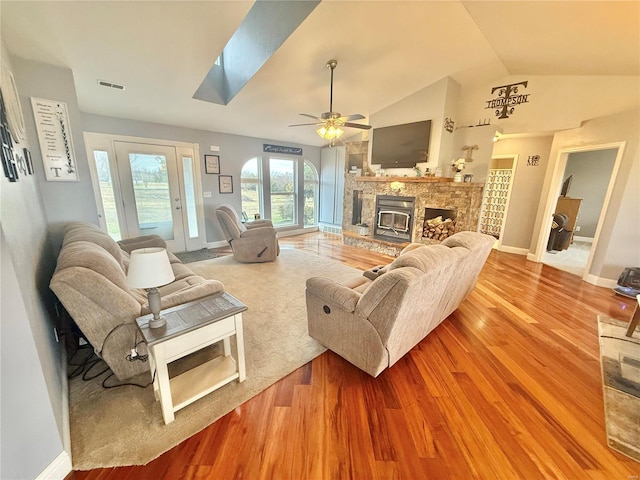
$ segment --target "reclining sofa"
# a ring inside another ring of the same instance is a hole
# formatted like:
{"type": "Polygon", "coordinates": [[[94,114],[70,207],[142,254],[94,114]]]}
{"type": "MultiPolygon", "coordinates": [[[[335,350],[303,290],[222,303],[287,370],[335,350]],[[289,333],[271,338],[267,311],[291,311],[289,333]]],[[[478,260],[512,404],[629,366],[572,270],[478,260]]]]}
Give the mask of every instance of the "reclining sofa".
{"type": "MultiPolygon", "coordinates": [[[[150,313],[146,290],[128,288],[126,281],[130,252],[138,248],[157,247],[167,248],[163,238],[154,235],[134,238],[117,242],[95,225],[82,222],[73,222],[65,226],[63,244],[57,260],[57,265],[50,283],[50,287],[94,350],[107,364],[119,380],[124,380],[149,370],[148,362],[127,360],[132,348],[142,340],[134,320],[138,317],[150,313]]],[[[173,254],[167,251],[175,278],[173,282],[159,288],[161,299],[161,308],[165,309],[225,291],[223,284],[215,280],[208,280],[196,275],[173,254]]]]}
{"type": "Polygon", "coordinates": [[[391,264],[373,269],[342,284],[326,277],[312,277],[306,281],[306,300],[309,335],[357,367],[374,377],[393,365],[452,313],[472,290],[495,241],[492,236],[467,231],[454,234],[438,245],[409,244],[391,264]]]}

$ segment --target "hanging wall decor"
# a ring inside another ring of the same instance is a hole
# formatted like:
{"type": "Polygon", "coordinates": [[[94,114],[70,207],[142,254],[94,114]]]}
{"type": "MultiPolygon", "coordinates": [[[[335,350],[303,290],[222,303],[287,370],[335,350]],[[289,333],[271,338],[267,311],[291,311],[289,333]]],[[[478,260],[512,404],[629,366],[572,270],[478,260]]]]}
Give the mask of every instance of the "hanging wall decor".
{"type": "Polygon", "coordinates": [[[446,132],[452,133],[454,130],[454,120],[448,117],[446,117],[444,121],[444,128],[446,132]]]}
{"type": "Polygon", "coordinates": [[[540,156],[538,155],[531,155],[533,156],[528,156],[527,162],[527,166],[539,166],[540,158],[540,156]]]}
{"type": "Polygon", "coordinates": [[[530,94],[518,94],[520,87],[527,89],[528,81],[524,81],[517,83],[494,87],[492,88],[491,93],[494,94],[497,90],[498,98],[487,100],[485,109],[495,109],[495,115],[500,119],[507,118],[515,112],[515,106],[524,103],[528,103],[530,94]]]}
{"type": "Polygon", "coordinates": [[[78,181],[78,175],[66,102],[62,102],[42,99],[32,97],[31,99],[39,142],[43,160],[46,181],[78,181]]]}

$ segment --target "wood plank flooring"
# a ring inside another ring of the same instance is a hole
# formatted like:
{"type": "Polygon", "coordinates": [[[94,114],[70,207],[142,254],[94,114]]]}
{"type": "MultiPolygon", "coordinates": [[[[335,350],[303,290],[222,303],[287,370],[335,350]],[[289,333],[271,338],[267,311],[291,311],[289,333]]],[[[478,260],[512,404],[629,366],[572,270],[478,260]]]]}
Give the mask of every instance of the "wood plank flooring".
{"type": "MultiPolygon", "coordinates": [[[[631,317],[633,303],[607,289],[584,283],[580,278],[545,265],[529,262],[522,256],[493,251],[476,287],[462,306],[393,367],[374,379],[328,351],[146,466],[71,472],[68,480],[213,479],[585,479],[628,479],[640,476],[640,464],[611,450],[606,446],[596,314],[627,320],[631,317]]],[[[282,247],[303,249],[363,269],[390,262],[389,257],[342,245],[337,235],[308,234],[280,239],[282,247]]]]}

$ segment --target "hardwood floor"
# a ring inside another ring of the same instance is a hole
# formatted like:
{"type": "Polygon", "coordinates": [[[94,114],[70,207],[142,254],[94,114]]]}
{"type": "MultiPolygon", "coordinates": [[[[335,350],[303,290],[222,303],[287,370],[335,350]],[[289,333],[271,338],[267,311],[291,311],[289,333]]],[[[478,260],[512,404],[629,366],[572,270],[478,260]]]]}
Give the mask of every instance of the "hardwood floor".
{"type": "MultiPolygon", "coordinates": [[[[183,479],[619,479],[639,478],[640,464],[606,447],[596,314],[627,320],[632,313],[632,302],[606,289],[582,282],[580,278],[545,265],[528,262],[521,256],[492,251],[475,289],[460,308],[395,365],[374,379],[328,351],[148,465],[70,473],[68,480],[183,479]]],[[[364,269],[389,262],[391,258],[341,244],[339,237],[320,233],[280,239],[282,247],[302,249],[364,269]]]]}

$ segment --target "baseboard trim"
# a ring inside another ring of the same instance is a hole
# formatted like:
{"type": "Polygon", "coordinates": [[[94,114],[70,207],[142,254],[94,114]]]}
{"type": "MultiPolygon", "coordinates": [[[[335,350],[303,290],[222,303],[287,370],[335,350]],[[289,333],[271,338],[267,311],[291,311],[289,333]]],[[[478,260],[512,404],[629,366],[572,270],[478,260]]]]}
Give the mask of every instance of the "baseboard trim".
{"type": "Polygon", "coordinates": [[[501,245],[499,246],[498,246],[497,250],[502,252],[515,254],[522,255],[529,255],[529,249],[525,248],[501,245]]]}
{"type": "Polygon", "coordinates": [[[322,232],[330,233],[340,235],[342,234],[342,227],[340,226],[328,225],[320,224],[318,229],[322,232]]]}
{"type": "Polygon", "coordinates": [[[532,253],[527,253],[527,260],[537,263],[541,263],[536,259],[536,255],[532,253]]]}
{"type": "Polygon", "coordinates": [[[70,455],[66,451],[62,451],[45,469],[45,470],[38,475],[35,480],[63,480],[68,474],[72,472],[72,463],[70,455]]]}
{"type": "Polygon", "coordinates": [[[313,232],[318,231],[318,227],[314,226],[315,227],[309,227],[307,228],[290,230],[278,231],[277,235],[281,238],[286,237],[299,235],[313,232]]]}
{"type": "Polygon", "coordinates": [[[614,280],[600,277],[590,274],[588,274],[583,277],[583,280],[586,282],[598,286],[608,288],[613,288],[617,286],[617,280],[614,280]]]}
{"type": "Polygon", "coordinates": [[[229,244],[226,240],[224,240],[220,241],[208,242],[205,244],[206,248],[218,248],[225,247],[229,246],[229,244]]]}
{"type": "Polygon", "coordinates": [[[576,236],[574,235],[573,239],[576,241],[579,241],[589,243],[593,243],[594,238],[590,237],[576,236]]]}

